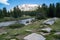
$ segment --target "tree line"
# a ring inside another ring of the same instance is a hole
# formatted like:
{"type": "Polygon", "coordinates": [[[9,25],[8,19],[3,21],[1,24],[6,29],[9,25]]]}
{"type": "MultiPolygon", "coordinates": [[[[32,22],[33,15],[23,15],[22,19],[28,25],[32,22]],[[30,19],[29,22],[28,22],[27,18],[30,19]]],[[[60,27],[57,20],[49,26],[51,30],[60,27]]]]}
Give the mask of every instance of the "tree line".
{"type": "Polygon", "coordinates": [[[18,6],[14,7],[13,10],[12,12],[12,10],[8,11],[7,10],[5,6],[3,9],[0,9],[0,18],[8,17],[12,17],[16,18],[20,17],[24,15],[34,16],[39,19],[44,18],[48,17],[46,18],[51,17],[60,17],[60,3],[58,3],[54,4],[54,3],[49,5],[48,7],[45,3],[41,5],[43,6],[41,7],[39,6],[37,10],[33,11],[21,11],[18,6]]]}

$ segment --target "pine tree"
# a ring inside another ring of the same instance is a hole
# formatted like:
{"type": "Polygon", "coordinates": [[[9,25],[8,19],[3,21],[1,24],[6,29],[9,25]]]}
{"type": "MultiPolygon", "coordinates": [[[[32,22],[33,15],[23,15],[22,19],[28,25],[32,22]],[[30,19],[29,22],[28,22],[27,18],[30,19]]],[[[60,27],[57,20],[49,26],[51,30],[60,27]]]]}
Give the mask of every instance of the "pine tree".
{"type": "Polygon", "coordinates": [[[59,17],[60,17],[60,3],[56,3],[56,16],[59,17]]]}
{"type": "Polygon", "coordinates": [[[2,12],[3,12],[4,17],[7,17],[7,11],[6,7],[4,7],[2,12]]]}
{"type": "Polygon", "coordinates": [[[3,18],[2,11],[0,8],[0,18],[3,18]]]}
{"type": "Polygon", "coordinates": [[[49,17],[54,17],[55,15],[55,8],[54,4],[50,4],[48,11],[49,11],[48,14],[49,17]]]}

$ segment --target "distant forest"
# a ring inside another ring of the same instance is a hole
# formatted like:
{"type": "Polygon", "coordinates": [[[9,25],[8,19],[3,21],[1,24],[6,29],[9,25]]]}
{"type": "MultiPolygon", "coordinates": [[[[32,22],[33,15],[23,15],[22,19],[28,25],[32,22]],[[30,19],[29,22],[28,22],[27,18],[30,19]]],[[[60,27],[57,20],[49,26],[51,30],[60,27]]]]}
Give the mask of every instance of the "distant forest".
{"type": "Polygon", "coordinates": [[[22,11],[17,7],[19,6],[14,7],[13,10],[12,12],[12,10],[8,11],[7,10],[5,6],[3,9],[0,9],[0,18],[8,17],[12,17],[16,18],[20,17],[24,15],[32,16],[33,18],[33,16],[37,18],[38,19],[51,17],[59,17],[60,19],[60,3],[55,3],[57,4],[52,3],[54,4],[50,4],[48,7],[46,4],[42,4],[42,7],[38,7],[38,9],[34,11],[22,11]]]}

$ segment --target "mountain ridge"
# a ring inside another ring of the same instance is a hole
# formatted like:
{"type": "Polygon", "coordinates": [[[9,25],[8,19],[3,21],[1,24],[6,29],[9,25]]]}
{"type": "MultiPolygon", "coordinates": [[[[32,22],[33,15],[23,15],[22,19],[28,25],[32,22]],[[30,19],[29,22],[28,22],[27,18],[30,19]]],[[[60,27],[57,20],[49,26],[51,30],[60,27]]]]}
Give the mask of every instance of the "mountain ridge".
{"type": "MultiPolygon", "coordinates": [[[[22,11],[33,11],[37,9],[39,8],[37,7],[41,7],[41,5],[35,4],[21,4],[23,5],[18,5],[19,9],[22,11]]],[[[13,9],[12,10],[13,12],[13,9]]]]}

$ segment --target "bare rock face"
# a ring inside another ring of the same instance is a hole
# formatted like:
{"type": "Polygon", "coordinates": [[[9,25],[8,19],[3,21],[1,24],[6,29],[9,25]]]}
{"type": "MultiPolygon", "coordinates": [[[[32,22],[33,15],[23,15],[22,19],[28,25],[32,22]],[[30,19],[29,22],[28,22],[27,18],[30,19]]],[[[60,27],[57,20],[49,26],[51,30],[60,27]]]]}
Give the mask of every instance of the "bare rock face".
{"type": "Polygon", "coordinates": [[[55,18],[51,18],[44,21],[43,24],[53,25],[56,21],[58,18],[54,17],[55,18]]]}
{"type": "Polygon", "coordinates": [[[50,33],[52,29],[48,27],[49,28],[44,28],[40,30],[48,32],[50,33]]]}
{"type": "Polygon", "coordinates": [[[29,35],[25,37],[24,36],[24,40],[45,40],[46,38],[41,35],[36,33],[33,33],[29,35]]]}
{"type": "Polygon", "coordinates": [[[55,20],[53,19],[48,19],[44,21],[43,24],[53,25],[55,22],[55,20]]]}

